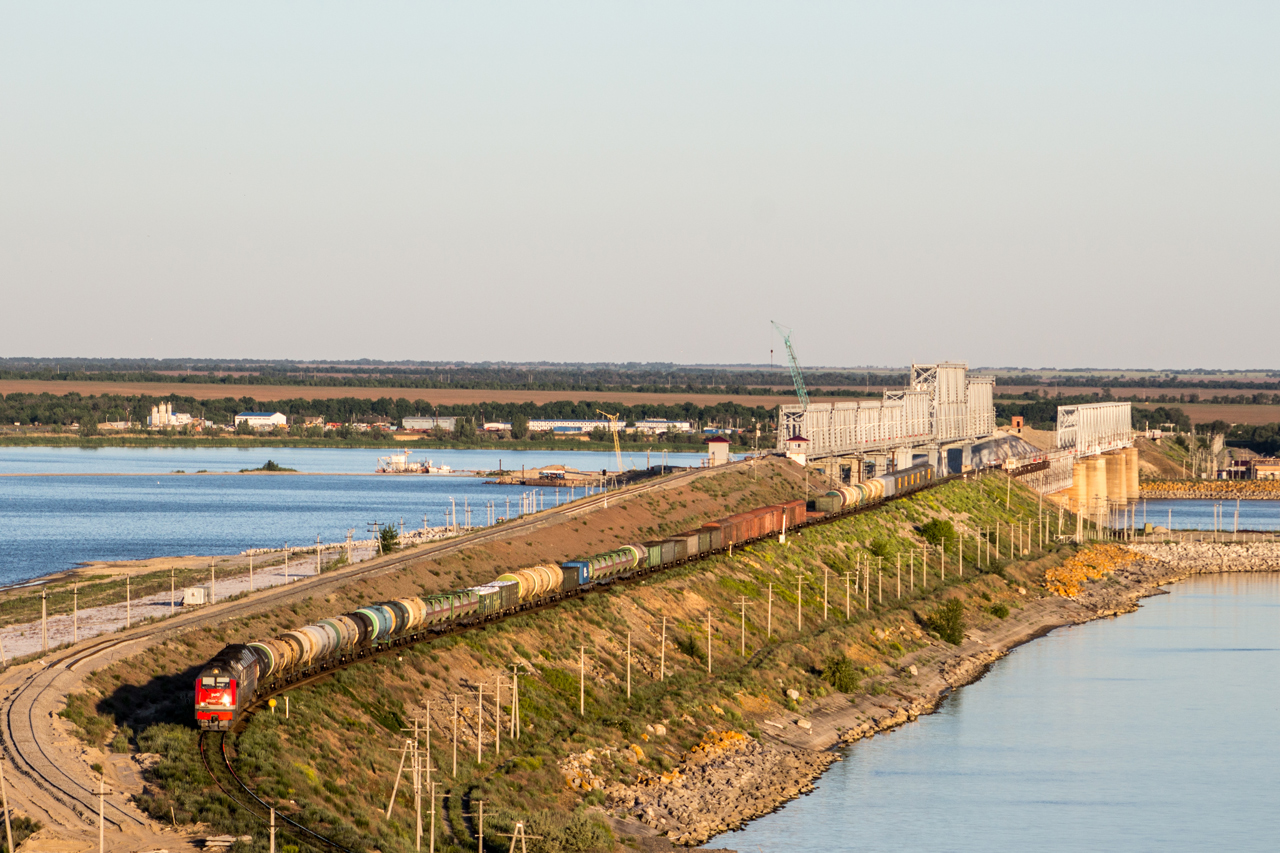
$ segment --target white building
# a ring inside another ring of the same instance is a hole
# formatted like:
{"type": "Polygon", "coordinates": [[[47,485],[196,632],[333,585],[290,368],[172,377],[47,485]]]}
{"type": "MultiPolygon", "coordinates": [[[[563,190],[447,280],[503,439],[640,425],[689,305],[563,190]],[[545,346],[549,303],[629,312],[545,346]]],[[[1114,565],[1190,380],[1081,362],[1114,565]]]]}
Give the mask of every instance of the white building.
{"type": "Polygon", "coordinates": [[[427,416],[419,417],[411,416],[403,418],[403,426],[404,430],[421,431],[429,431],[438,427],[448,431],[453,431],[456,426],[457,417],[435,417],[427,416]]]}
{"type": "Polygon", "coordinates": [[[269,430],[277,426],[287,426],[287,419],[284,414],[277,412],[272,413],[260,412],[243,412],[235,416],[234,422],[236,429],[243,423],[248,423],[251,428],[258,430],[269,430]]]}
{"type": "Polygon", "coordinates": [[[693,429],[693,423],[685,421],[674,421],[650,418],[635,422],[635,432],[655,435],[669,433],[691,433],[693,429]]]}

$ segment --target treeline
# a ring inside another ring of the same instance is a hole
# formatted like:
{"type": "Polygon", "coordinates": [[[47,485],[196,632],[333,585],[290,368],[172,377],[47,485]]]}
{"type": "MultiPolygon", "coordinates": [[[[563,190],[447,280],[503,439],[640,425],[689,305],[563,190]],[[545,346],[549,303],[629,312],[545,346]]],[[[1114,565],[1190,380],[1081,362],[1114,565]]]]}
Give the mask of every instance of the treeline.
{"type": "Polygon", "coordinates": [[[775,420],[774,408],[723,402],[703,407],[692,402],[675,405],[653,404],[630,406],[596,402],[496,403],[433,406],[430,402],[387,398],[296,399],[264,402],[248,397],[203,400],[182,396],[43,394],[14,393],[0,397],[0,424],[59,425],[128,421],[145,422],[152,406],[165,402],[174,404],[174,410],[230,427],[235,415],[243,411],[278,411],[293,418],[320,417],[327,422],[346,423],[385,418],[399,425],[405,416],[458,416],[478,425],[491,421],[511,421],[519,415],[527,419],[600,419],[597,408],[619,414],[621,420],[631,423],[648,418],[689,421],[699,428],[710,425],[751,430],[757,422],[763,431],[770,431],[775,420]]]}
{"type": "Polygon", "coordinates": [[[1048,377],[1030,373],[996,374],[997,385],[1043,386],[1048,388],[1097,387],[1106,389],[1111,388],[1226,389],[1248,389],[1258,391],[1280,391],[1280,375],[1268,372],[1266,377],[1277,381],[1257,381],[1246,378],[1218,377],[1199,379],[1184,379],[1173,373],[1118,377],[1092,374],[1055,375],[1048,377]]]}

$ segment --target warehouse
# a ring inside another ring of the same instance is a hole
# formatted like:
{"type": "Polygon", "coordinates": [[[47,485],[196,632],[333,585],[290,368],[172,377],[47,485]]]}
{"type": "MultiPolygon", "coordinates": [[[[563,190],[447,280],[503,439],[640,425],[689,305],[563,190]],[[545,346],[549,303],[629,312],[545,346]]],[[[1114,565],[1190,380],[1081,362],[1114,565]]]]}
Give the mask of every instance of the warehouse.
{"type": "Polygon", "coordinates": [[[277,412],[243,412],[236,415],[234,421],[235,427],[239,428],[242,423],[246,423],[252,428],[258,430],[268,430],[278,426],[287,426],[287,419],[284,414],[277,412]]]}

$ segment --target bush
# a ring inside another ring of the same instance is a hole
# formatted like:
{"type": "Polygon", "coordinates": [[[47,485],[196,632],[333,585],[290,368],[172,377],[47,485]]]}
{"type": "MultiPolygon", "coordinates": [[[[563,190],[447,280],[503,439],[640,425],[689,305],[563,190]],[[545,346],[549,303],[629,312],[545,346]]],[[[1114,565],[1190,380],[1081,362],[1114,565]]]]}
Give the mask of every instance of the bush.
{"type": "Polygon", "coordinates": [[[841,693],[851,693],[857,690],[859,683],[859,675],[857,670],[845,654],[838,653],[829,657],[826,662],[821,674],[821,678],[841,693]]]}
{"type": "Polygon", "coordinates": [[[998,618],[1003,619],[1009,615],[1009,610],[1008,606],[1002,603],[997,603],[988,608],[989,612],[998,618]]]}
{"type": "Polygon", "coordinates": [[[951,521],[942,519],[933,519],[920,527],[920,535],[932,545],[937,546],[956,539],[956,531],[951,521]]]}
{"type": "Polygon", "coordinates": [[[382,553],[390,553],[396,550],[399,546],[399,537],[396,529],[393,525],[390,524],[380,527],[379,531],[382,553]]]}
{"type": "Polygon", "coordinates": [[[962,644],[964,637],[964,610],[962,602],[955,597],[946,602],[928,618],[927,624],[930,629],[938,634],[941,639],[954,645],[962,644]]]}
{"type": "MultiPolygon", "coordinates": [[[[43,826],[39,822],[24,816],[13,816],[10,823],[15,847],[20,846],[25,839],[39,830],[43,826]]],[[[7,842],[4,836],[0,833],[0,852],[9,853],[7,842]]]]}

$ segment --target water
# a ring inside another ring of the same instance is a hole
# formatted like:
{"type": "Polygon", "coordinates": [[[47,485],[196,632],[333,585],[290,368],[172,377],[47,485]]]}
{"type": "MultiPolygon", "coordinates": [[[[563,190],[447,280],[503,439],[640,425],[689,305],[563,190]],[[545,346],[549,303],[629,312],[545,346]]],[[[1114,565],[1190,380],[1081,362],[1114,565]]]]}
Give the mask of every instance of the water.
{"type": "MultiPolygon", "coordinates": [[[[494,502],[497,517],[517,514],[524,487],[487,485],[477,478],[415,475],[344,476],[332,472],[372,473],[378,456],[390,450],[282,448],[244,450],[237,448],[155,449],[1,448],[0,473],[63,473],[67,476],[0,476],[0,585],[13,584],[74,567],[88,561],[237,553],[247,548],[314,543],[318,534],[324,542],[343,541],[351,528],[357,538],[368,538],[368,522],[405,523],[407,529],[422,527],[424,513],[430,526],[442,526],[453,497],[459,523],[465,523],[464,504],[470,504],[472,525],[487,523],[486,503],[494,502]],[[153,476],[175,470],[235,471],[259,466],[269,458],[287,467],[328,474],[253,476],[153,476]],[[79,476],[68,472],[87,474],[123,473],[127,476],[79,476]]],[[[429,458],[455,468],[497,469],[499,455],[507,469],[559,463],[586,469],[617,466],[612,454],[559,452],[433,451],[429,458]]],[[[695,464],[700,454],[668,454],[671,464],[695,464]]],[[[556,490],[545,489],[545,506],[555,505],[556,490]]],[[[568,500],[568,489],[560,489],[560,500],[568,500]]]]}
{"type": "Polygon", "coordinates": [[[751,824],[745,831],[722,835],[707,846],[798,853],[839,850],[1232,851],[1275,850],[1280,822],[1274,801],[1279,785],[1280,728],[1275,725],[1280,696],[1280,574],[1199,577],[1173,586],[1171,595],[1146,600],[1138,613],[1056,631],[1014,651],[981,680],[949,697],[938,713],[855,746],[821,780],[815,793],[751,824]]]}
{"type": "MultiPolygon", "coordinates": [[[[1218,529],[1231,532],[1235,523],[1236,501],[1192,500],[1149,500],[1136,503],[1136,520],[1140,528],[1144,520],[1155,525],[1168,526],[1171,512],[1173,530],[1214,530],[1214,506],[1220,507],[1218,529]]],[[[1280,530],[1280,500],[1240,500],[1239,505],[1239,530],[1264,531],[1280,530]]]]}
{"type": "MultiPolygon", "coordinates": [[[[259,467],[269,459],[285,467],[308,473],[373,474],[381,457],[400,453],[403,449],[208,447],[152,448],[0,447],[0,474],[98,474],[194,472],[199,471],[232,472],[259,467]]],[[[507,471],[561,464],[584,471],[617,470],[616,454],[596,451],[534,451],[412,449],[411,462],[431,461],[458,470],[493,471],[501,465],[507,471]]],[[[671,466],[698,466],[705,453],[668,453],[665,458],[671,466]]],[[[645,453],[623,453],[624,468],[647,468],[645,453]]],[[[662,464],[664,454],[654,453],[649,457],[653,465],[662,464]]]]}

